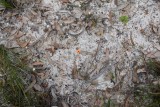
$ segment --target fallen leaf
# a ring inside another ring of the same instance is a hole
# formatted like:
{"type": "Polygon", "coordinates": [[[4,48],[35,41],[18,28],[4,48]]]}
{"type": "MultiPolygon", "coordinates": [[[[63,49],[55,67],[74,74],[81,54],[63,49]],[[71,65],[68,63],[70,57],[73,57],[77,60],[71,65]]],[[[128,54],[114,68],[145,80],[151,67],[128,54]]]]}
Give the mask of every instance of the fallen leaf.
{"type": "Polygon", "coordinates": [[[159,52],[160,50],[160,45],[155,45],[155,47],[159,52]]]}
{"type": "Polygon", "coordinates": [[[160,56],[160,51],[158,51],[153,55],[157,58],[159,58],[160,56]]]}
{"type": "Polygon", "coordinates": [[[66,24],[70,24],[74,22],[76,20],[72,17],[68,17],[62,21],[64,22],[62,23],[66,24]]]}
{"type": "Polygon", "coordinates": [[[59,23],[57,22],[54,23],[54,24],[57,31],[60,35],[64,35],[64,34],[59,23]]]}
{"type": "Polygon", "coordinates": [[[22,17],[22,21],[24,24],[28,24],[27,23],[29,20],[30,19],[24,16],[22,17]]]}
{"type": "Polygon", "coordinates": [[[17,29],[13,30],[12,30],[10,34],[11,35],[13,35],[17,33],[17,29]]]}
{"type": "Polygon", "coordinates": [[[44,65],[43,62],[38,61],[31,64],[34,66],[43,66],[44,65]]]}
{"type": "Polygon", "coordinates": [[[158,51],[156,52],[151,52],[147,53],[146,57],[151,58],[153,58],[160,57],[160,52],[158,51]]]}
{"type": "Polygon", "coordinates": [[[130,34],[130,40],[133,46],[135,46],[132,36],[130,34]]]}
{"type": "Polygon", "coordinates": [[[34,10],[30,10],[31,13],[36,16],[37,14],[34,10]]]}
{"type": "Polygon", "coordinates": [[[93,80],[92,82],[91,80],[91,85],[96,85],[94,86],[98,85],[98,81],[97,80],[93,80]]]}
{"type": "Polygon", "coordinates": [[[50,72],[46,72],[42,78],[42,80],[47,79],[49,76],[50,72]]]}
{"type": "Polygon", "coordinates": [[[118,0],[114,0],[114,3],[117,7],[118,5],[118,0]]]}
{"type": "Polygon", "coordinates": [[[51,87],[51,95],[54,101],[56,102],[57,100],[57,96],[55,92],[56,92],[55,88],[53,87],[51,87]]]}
{"type": "MultiPolygon", "coordinates": [[[[136,65],[134,65],[133,70],[133,74],[132,81],[135,83],[139,83],[138,74],[137,75],[138,66],[136,65]]],[[[135,64],[136,64],[136,63],[135,62],[135,64]]]]}
{"type": "Polygon", "coordinates": [[[44,81],[41,85],[43,88],[47,88],[48,86],[48,82],[44,81]]]}
{"type": "Polygon", "coordinates": [[[36,81],[35,78],[32,82],[27,88],[24,92],[26,93],[28,91],[35,85],[36,81]]]}
{"type": "Polygon", "coordinates": [[[145,33],[144,29],[140,29],[140,33],[144,35],[145,33]]]}
{"type": "Polygon", "coordinates": [[[29,43],[29,41],[23,42],[22,42],[18,40],[16,40],[17,44],[21,47],[23,48],[26,47],[29,43]]]}
{"type": "Polygon", "coordinates": [[[78,79],[78,72],[76,62],[74,60],[74,65],[72,71],[72,75],[73,79],[78,79]]]}
{"type": "Polygon", "coordinates": [[[108,100],[111,96],[111,95],[107,89],[105,92],[105,96],[108,100]]]}
{"type": "Polygon", "coordinates": [[[23,36],[24,35],[23,32],[19,31],[15,34],[14,38],[17,39],[23,36]]]}
{"type": "Polygon", "coordinates": [[[106,55],[105,60],[107,60],[109,59],[109,48],[106,48],[105,53],[105,57],[106,55]]]}
{"type": "Polygon", "coordinates": [[[157,80],[152,82],[154,83],[152,84],[156,85],[160,85],[160,80],[157,80]]]}
{"type": "Polygon", "coordinates": [[[61,0],[62,4],[67,3],[69,3],[69,0],[61,0]]]}
{"type": "Polygon", "coordinates": [[[158,31],[158,27],[154,26],[155,25],[150,24],[151,29],[153,33],[157,33],[158,31]]]}
{"type": "Polygon", "coordinates": [[[63,107],[69,107],[69,105],[65,102],[63,101],[61,102],[63,107]]]}
{"type": "Polygon", "coordinates": [[[99,31],[95,33],[99,36],[102,36],[104,33],[104,29],[103,28],[99,28],[99,31]]]}
{"type": "Polygon", "coordinates": [[[35,74],[41,78],[43,78],[45,74],[43,73],[37,73],[35,74]]]}
{"type": "Polygon", "coordinates": [[[130,95],[131,94],[127,95],[124,101],[125,102],[124,105],[125,107],[129,107],[129,101],[130,95]]]}
{"type": "Polygon", "coordinates": [[[48,51],[52,54],[52,57],[55,52],[55,49],[53,45],[51,48],[44,49],[48,51]]]}
{"type": "Polygon", "coordinates": [[[57,42],[56,42],[55,41],[53,45],[55,50],[56,50],[61,47],[60,46],[57,42]]]}
{"type": "Polygon", "coordinates": [[[111,24],[113,23],[112,16],[113,18],[113,14],[110,10],[109,15],[109,20],[111,24]]]}
{"type": "Polygon", "coordinates": [[[32,87],[37,91],[43,91],[42,87],[38,84],[36,84],[32,87]]]}

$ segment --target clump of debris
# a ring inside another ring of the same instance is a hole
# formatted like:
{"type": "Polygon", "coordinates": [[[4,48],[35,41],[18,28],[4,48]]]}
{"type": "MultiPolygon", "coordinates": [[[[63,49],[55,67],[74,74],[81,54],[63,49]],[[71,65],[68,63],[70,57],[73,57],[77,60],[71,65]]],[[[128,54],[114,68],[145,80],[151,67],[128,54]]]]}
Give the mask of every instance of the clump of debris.
{"type": "Polygon", "coordinates": [[[136,0],[134,1],[128,0],[49,0],[2,0],[0,10],[0,44],[2,44],[8,49],[13,49],[16,53],[20,55],[23,61],[28,62],[25,64],[32,68],[31,73],[27,80],[29,81],[24,90],[25,93],[31,90],[45,94],[42,98],[48,106],[69,107],[67,106],[78,107],[91,107],[96,106],[100,107],[105,106],[122,106],[126,107],[131,106],[143,106],[150,105],[153,101],[154,107],[158,103],[154,99],[159,97],[158,90],[159,81],[157,72],[160,67],[159,63],[160,59],[160,3],[156,0],[136,0]],[[142,99],[141,96],[146,97],[143,99],[144,103],[135,103],[140,99],[142,99]],[[148,88],[151,84],[153,87],[148,88]]]}

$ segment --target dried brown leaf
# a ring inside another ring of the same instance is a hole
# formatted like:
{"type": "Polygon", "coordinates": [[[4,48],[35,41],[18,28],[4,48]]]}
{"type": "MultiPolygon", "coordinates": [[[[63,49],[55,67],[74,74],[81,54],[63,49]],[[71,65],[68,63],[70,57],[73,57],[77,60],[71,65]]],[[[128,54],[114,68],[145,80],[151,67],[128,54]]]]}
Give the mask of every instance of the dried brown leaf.
{"type": "Polygon", "coordinates": [[[99,28],[99,31],[95,33],[99,36],[103,36],[104,32],[104,29],[103,28],[99,28]]]}
{"type": "Polygon", "coordinates": [[[31,10],[30,11],[31,13],[36,16],[37,14],[35,11],[31,10]]]}
{"type": "Polygon", "coordinates": [[[55,52],[55,49],[53,45],[51,48],[44,49],[48,51],[52,54],[52,57],[55,52]]]}
{"type": "Polygon", "coordinates": [[[43,62],[38,61],[31,64],[34,66],[43,66],[44,65],[43,62]]]}
{"type": "Polygon", "coordinates": [[[113,22],[112,17],[113,19],[113,14],[110,10],[109,15],[109,20],[112,25],[113,22]]]}
{"type": "Polygon", "coordinates": [[[105,97],[109,99],[111,96],[111,95],[107,89],[105,92],[105,97]]]}
{"type": "Polygon", "coordinates": [[[38,84],[36,84],[32,87],[37,91],[43,91],[42,87],[38,84]]]}
{"type": "Polygon", "coordinates": [[[43,78],[45,74],[41,72],[42,73],[37,73],[35,74],[41,78],[43,78]]]}
{"type": "Polygon", "coordinates": [[[104,59],[108,60],[109,58],[109,48],[106,48],[105,53],[106,58],[104,59]]]}
{"type": "Polygon", "coordinates": [[[144,29],[140,29],[140,33],[144,35],[145,33],[144,29]]]}
{"type": "Polygon", "coordinates": [[[158,51],[153,55],[157,58],[159,58],[160,56],[160,51],[158,51]]]}
{"type": "Polygon", "coordinates": [[[94,80],[90,82],[92,83],[90,84],[94,85],[98,85],[98,81],[96,80],[94,80]]]}
{"type": "Polygon", "coordinates": [[[138,74],[137,75],[138,66],[136,64],[135,67],[133,69],[133,76],[132,81],[135,83],[139,83],[138,74]]]}
{"type": "Polygon", "coordinates": [[[49,76],[50,72],[45,72],[44,77],[43,75],[42,80],[47,79],[49,76]]]}
{"type": "Polygon", "coordinates": [[[77,66],[74,60],[74,66],[72,70],[72,75],[73,79],[78,79],[78,73],[77,66]]]}
{"type": "Polygon", "coordinates": [[[158,27],[155,26],[151,24],[150,27],[151,25],[151,29],[153,33],[157,33],[158,31],[158,27]]]}
{"type": "Polygon", "coordinates": [[[56,51],[58,48],[60,48],[60,43],[59,45],[56,41],[53,45],[56,51]]]}
{"type": "Polygon", "coordinates": [[[69,3],[69,0],[61,0],[62,4],[67,3],[69,3]]]}
{"type": "Polygon", "coordinates": [[[63,107],[69,107],[69,105],[65,102],[63,101],[61,102],[63,107]]]}
{"type": "Polygon", "coordinates": [[[16,41],[19,46],[23,48],[27,46],[29,43],[29,41],[21,42],[23,41],[16,40],[16,41]]]}
{"type": "Polygon", "coordinates": [[[154,54],[150,53],[146,55],[148,56],[146,57],[151,58],[155,58],[154,54]]]}
{"type": "Polygon", "coordinates": [[[135,46],[132,36],[130,34],[130,40],[133,46],[135,46]]]}
{"type": "Polygon", "coordinates": [[[127,95],[124,101],[125,102],[124,105],[125,107],[129,107],[129,97],[130,99],[129,95],[127,95]]]}
{"type": "Polygon", "coordinates": [[[23,36],[24,35],[23,32],[19,31],[15,34],[14,38],[17,39],[23,36]]]}
{"type": "Polygon", "coordinates": [[[117,7],[118,5],[118,0],[114,0],[114,3],[117,7]]]}
{"type": "Polygon", "coordinates": [[[160,45],[155,45],[155,47],[159,52],[160,50],[160,45]]]}
{"type": "Polygon", "coordinates": [[[57,22],[54,23],[56,29],[60,35],[64,35],[64,34],[59,23],[57,22]]]}
{"type": "Polygon", "coordinates": [[[48,86],[48,82],[44,82],[40,85],[44,88],[47,88],[48,86]]]}
{"type": "Polygon", "coordinates": [[[16,29],[14,30],[12,30],[10,34],[11,35],[12,35],[16,34],[18,30],[16,29]]]}

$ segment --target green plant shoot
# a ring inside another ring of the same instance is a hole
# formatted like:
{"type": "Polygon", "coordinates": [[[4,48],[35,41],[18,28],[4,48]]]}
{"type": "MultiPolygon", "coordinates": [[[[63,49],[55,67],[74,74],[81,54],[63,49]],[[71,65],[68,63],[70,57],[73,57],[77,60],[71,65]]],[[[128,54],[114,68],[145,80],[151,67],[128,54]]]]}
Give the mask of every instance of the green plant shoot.
{"type": "Polygon", "coordinates": [[[5,0],[0,0],[0,5],[5,7],[6,8],[11,9],[15,7],[10,3],[5,0]]]}
{"type": "Polygon", "coordinates": [[[119,19],[122,23],[126,25],[128,22],[129,21],[129,17],[127,16],[122,16],[120,17],[119,18],[119,19]]]}

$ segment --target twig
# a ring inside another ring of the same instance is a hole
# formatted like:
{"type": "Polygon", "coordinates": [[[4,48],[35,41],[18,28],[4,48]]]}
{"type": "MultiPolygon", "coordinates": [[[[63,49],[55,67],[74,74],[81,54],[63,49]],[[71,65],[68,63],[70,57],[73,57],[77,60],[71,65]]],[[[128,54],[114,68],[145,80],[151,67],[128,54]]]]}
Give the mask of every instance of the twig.
{"type": "Polygon", "coordinates": [[[160,93],[156,93],[150,92],[148,93],[155,95],[159,95],[160,93]]]}

